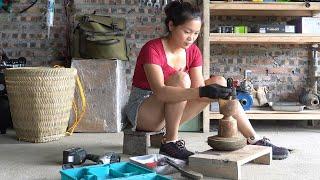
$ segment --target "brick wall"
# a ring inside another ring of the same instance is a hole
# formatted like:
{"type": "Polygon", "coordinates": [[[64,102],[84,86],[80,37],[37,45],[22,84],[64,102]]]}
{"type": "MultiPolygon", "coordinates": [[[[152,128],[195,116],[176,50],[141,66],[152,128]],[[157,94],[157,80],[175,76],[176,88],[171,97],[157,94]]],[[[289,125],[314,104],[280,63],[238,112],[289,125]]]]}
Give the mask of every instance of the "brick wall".
{"type": "MultiPolygon", "coordinates": [[[[297,96],[300,92],[302,87],[306,86],[306,82],[308,70],[309,55],[308,46],[304,45],[261,45],[212,45],[211,51],[211,73],[222,75],[226,77],[241,78],[244,70],[247,69],[253,70],[253,79],[254,85],[267,85],[271,91],[270,98],[275,100],[280,99],[287,99],[296,100],[297,96]]],[[[29,66],[48,66],[52,60],[63,60],[67,52],[66,33],[67,27],[65,13],[63,6],[63,0],[56,0],[55,17],[54,26],[51,30],[50,39],[48,39],[45,15],[47,0],[40,0],[37,4],[25,13],[21,14],[8,14],[0,10],[0,47],[5,49],[10,57],[16,57],[25,56],[29,66]]],[[[94,12],[114,16],[125,17],[127,21],[127,43],[130,61],[127,65],[126,69],[128,85],[130,84],[136,58],[142,45],[147,41],[153,38],[163,35],[164,31],[163,21],[164,17],[162,12],[154,9],[143,6],[139,6],[139,0],[75,0],[73,5],[75,14],[90,13],[94,12]]],[[[247,25],[246,23],[272,22],[281,23],[289,19],[266,17],[253,17],[248,19],[244,19],[236,17],[220,17],[211,19],[212,26],[239,24],[247,25]]],[[[13,11],[17,11],[28,5],[29,0],[20,0],[20,3],[15,3],[13,11]]]]}
{"type": "Polygon", "coordinates": [[[45,25],[46,21],[45,17],[46,7],[46,0],[39,0],[37,4],[26,12],[21,14],[16,14],[16,13],[29,5],[28,0],[21,0],[20,3],[15,3],[13,6],[13,13],[9,14],[3,11],[0,14],[0,47],[5,49],[9,56],[10,57],[18,57],[23,56],[27,58],[27,62],[29,66],[44,66],[48,65],[49,61],[56,59],[60,59],[64,56],[66,47],[65,38],[65,19],[63,15],[62,4],[62,0],[57,0],[56,5],[54,28],[52,28],[50,39],[47,36],[47,29],[45,25]]]}

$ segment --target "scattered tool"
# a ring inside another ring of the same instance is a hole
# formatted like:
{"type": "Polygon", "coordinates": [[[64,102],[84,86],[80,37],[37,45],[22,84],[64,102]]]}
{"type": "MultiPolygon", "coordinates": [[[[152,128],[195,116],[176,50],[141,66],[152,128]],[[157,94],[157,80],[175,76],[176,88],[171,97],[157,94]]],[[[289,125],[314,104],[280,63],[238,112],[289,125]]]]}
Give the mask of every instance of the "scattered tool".
{"type": "Polygon", "coordinates": [[[50,37],[50,28],[53,27],[54,19],[55,4],[55,0],[48,0],[47,9],[47,16],[46,14],[47,21],[47,25],[48,29],[47,36],[48,40],[50,37]]]}
{"type": "Polygon", "coordinates": [[[162,9],[163,8],[164,9],[168,3],[168,0],[164,0],[163,3],[162,9]]]}
{"type": "Polygon", "coordinates": [[[140,0],[139,3],[140,6],[143,6],[145,2],[145,0],[140,0]]]}
{"type": "Polygon", "coordinates": [[[320,60],[319,55],[320,57],[319,46],[318,44],[313,44],[311,49],[312,55],[312,60],[311,62],[312,68],[310,75],[311,75],[310,80],[310,87],[304,88],[299,97],[299,100],[301,104],[306,105],[306,108],[309,109],[319,109],[320,107],[320,97],[318,91],[318,81],[320,77],[320,66],[319,64],[320,60]]]}
{"type": "Polygon", "coordinates": [[[208,137],[208,143],[214,150],[229,151],[236,150],[242,148],[246,145],[246,139],[239,135],[237,125],[237,121],[231,117],[235,114],[239,104],[238,100],[236,98],[237,94],[236,91],[236,87],[234,87],[234,83],[232,78],[228,78],[227,81],[227,87],[232,88],[232,92],[229,96],[227,100],[223,99],[219,99],[219,101],[220,113],[224,115],[222,119],[219,120],[219,124],[218,135],[208,137]]]}
{"type": "Polygon", "coordinates": [[[186,170],[182,168],[177,164],[173,161],[166,157],[163,158],[164,162],[165,162],[176,169],[181,173],[181,176],[191,179],[198,180],[203,178],[203,175],[200,173],[194,171],[188,170],[186,170]]]}
{"type": "Polygon", "coordinates": [[[97,164],[108,164],[118,162],[120,162],[120,156],[117,154],[113,152],[110,152],[105,154],[101,156],[93,154],[88,154],[84,149],[79,147],[74,147],[76,148],[71,148],[63,151],[63,167],[68,167],[68,164],[71,168],[74,165],[79,165],[83,164],[86,160],[90,160],[96,163],[97,164]]]}
{"type": "Polygon", "coordinates": [[[156,0],[156,1],[153,6],[155,7],[153,8],[160,9],[161,7],[160,0],[156,0]]]}
{"type": "Polygon", "coordinates": [[[148,0],[147,5],[149,7],[153,7],[153,5],[152,0],[148,0]]]}

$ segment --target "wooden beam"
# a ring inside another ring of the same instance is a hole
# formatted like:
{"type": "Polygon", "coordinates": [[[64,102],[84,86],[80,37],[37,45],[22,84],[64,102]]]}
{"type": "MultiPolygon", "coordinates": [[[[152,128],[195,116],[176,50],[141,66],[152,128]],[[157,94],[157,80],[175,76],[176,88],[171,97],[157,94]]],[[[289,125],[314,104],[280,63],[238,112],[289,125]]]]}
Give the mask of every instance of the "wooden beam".
{"type": "Polygon", "coordinates": [[[210,2],[210,9],[211,15],[236,16],[314,16],[319,14],[320,8],[320,3],[315,2],[311,2],[309,8],[305,6],[305,2],[275,2],[277,3],[271,2],[269,3],[267,2],[224,2],[218,1],[220,2],[210,2]]]}
{"type": "Polygon", "coordinates": [[[255,33],[240,34],[230,33],[211,33],[210,36],[210,42],[213,44],[237,44],[260,43],[258,44],[265,43],[271,43],[276,44],[274,43],[283,44],[307,44],[316,43],[320,42],[320,35],[318,34],[299,34],[293,33],[295,34],[283,33],[269,33],[271,34],[255,33]]]}
{"type": "Polygon", "coordinates": [[[222,2],[218,1],[219,2],[211,2],[210,5],[210,9],[213,10],[244,10],[248,11],[252,10],[267,11],[279,11],[288,10],[293,11],[294,14],[296,10],[297,11],[319,11],[320,7],[320,3],[316,2],[311,2],[310,4],[310,8],[306,7],[304,2],[282,2],[284,3],[278,2],[269,2],[271,3],[265,2],[260,2],[262,3],[254,2],[229,2],[231,3],[226,2],[222,2]]]}
{"type": "MultiPolygon", "coordinates": [[[[203,17],[204,21],[203,26],[203,35],[202,39],[203,41],[202,51],[203,59],[203,73],[204,79],[208,79],[210,75],[210,41],[207,40],[210,38],[210,18],[209,13],[210,15],[209,5],[209,1],[207,0],[203,0],[202,9],[203,7],[203,12],[204,16],[203,17]]],[[[202,120],[203,118],[203,132],[209,132],[210,128],[209,108],[209,106],[207,106],[203,111],[202,116],[203,114],[202,120]]]]}

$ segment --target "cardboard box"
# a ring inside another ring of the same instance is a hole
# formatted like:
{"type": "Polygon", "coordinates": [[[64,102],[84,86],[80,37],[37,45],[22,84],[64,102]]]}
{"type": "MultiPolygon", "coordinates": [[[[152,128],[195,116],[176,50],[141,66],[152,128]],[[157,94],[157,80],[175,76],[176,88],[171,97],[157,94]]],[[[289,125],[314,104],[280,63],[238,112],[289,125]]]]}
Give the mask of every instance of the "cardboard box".
{"type": "Polygon", "coordinates": [[[295,25],[295,29],[296,33],[311,34],[320,34],[320,18],[314,17],[300,17],[295,20],[289,22],[289,24],[291,24],[295,25]]]}
{"type": "MultiPolygon", "coordinates": [[[[126,61],[117,60],[95,59],[73,59],[71,66],[77,69],[82,83],[83,84],[87,103],[86,112],[83,118],[74,132],[120,132],[122,127],[123,118],[125,118],[123,110],[128,98],[129,92],[127,88],[125,70],[125,65],[126,61]]],[[[76,92],[76,96],[79,104],[79,93],[76,92]]]]}

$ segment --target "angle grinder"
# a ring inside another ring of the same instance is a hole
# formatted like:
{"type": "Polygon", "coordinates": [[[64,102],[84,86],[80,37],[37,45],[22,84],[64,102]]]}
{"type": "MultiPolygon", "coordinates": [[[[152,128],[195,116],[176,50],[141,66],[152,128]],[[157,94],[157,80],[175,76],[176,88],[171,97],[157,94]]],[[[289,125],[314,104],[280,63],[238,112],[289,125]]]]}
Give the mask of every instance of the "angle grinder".
{"type": "Polygon", "coordinates": [[[70,148],[63,151],[63,164],[62,168],[65,169],[73,168],[73,165],[79,165],[83,164],[86,160],[90,160],[96,163],[97,164],[109,164],[113,163],[120,162],[121,158],[117,153],[111,152],[106,153],[103,155],[88,154],[83,148],[77,147],[72,147],[74,148],[70,148]]]}

